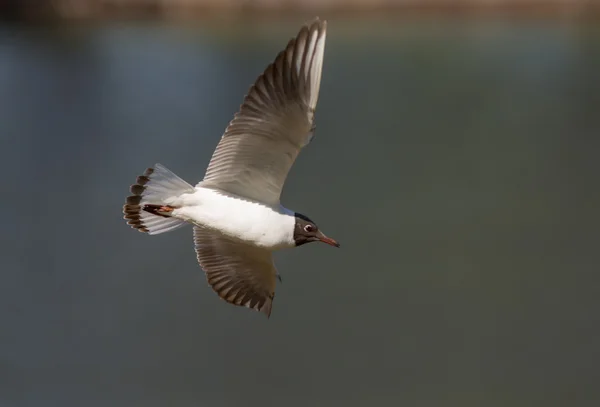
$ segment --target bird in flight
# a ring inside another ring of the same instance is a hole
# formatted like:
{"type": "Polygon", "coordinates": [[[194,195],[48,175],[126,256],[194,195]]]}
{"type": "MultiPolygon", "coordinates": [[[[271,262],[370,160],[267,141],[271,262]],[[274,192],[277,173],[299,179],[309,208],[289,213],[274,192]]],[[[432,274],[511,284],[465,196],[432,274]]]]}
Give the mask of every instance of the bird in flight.
{"type": "Polygon", "coordinates": [[[127,198],[123,210],[127,223],[137,230],[151,235],[169,232],[187,224],[193,224],[194,243],[198,261],[205,272],[209,284],[216,293],[227,302],[259,311],[270,317],[278,274],[272,259],[272,251],[318,241],[337,247],[341,246],[336,241],[324,235],[316,224],[306,216],[288,209],[280,204],[280,196],[288,173],[301,149],[310,142],[314,134],[314,116],[319,93],[326,36],[326,22],[318,19],[303,26],[252,85],[240,108],[226,129],[212,156],[203,180],[194,187],[160,164],[146,170],[130,188],[132,195],[127,198]]]}

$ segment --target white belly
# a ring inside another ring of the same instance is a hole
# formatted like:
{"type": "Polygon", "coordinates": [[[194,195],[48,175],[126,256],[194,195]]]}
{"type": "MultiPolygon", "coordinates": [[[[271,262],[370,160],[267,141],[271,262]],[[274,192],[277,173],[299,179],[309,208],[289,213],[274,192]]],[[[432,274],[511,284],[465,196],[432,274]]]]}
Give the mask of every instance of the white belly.
{"type": "Polygon", "coordinates": [[[293,235],[295,218],[294,213],[282,207],[273,208],[261,203],[244,199],[215,190],[198,187],[194,193],[181,196],[181,207],[174,211],[173,215],[196,225],[210,229],[234,239],[240,240],[253,245],[273,250],[295,246],[293,235]]]}

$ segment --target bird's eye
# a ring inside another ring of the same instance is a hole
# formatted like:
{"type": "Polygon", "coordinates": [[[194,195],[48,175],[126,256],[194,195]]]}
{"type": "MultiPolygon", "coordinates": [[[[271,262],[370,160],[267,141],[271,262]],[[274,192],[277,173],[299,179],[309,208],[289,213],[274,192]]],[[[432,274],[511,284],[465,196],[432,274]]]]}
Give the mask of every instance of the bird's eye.
{"type": "Polygon", "coordinates": [[[309,224],[304,227],[305,232],[309,233],[314,231],[315,228],[311,225],[309,224]]]}

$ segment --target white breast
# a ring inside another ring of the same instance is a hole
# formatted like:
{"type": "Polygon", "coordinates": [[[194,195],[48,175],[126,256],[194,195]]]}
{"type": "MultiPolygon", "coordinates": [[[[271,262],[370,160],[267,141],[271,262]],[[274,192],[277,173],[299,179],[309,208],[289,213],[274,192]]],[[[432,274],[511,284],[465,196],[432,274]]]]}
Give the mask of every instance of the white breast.
{"type": "Polygon", "coordinates": [[[249,200],[209,188],[197,187],[194,193],[181,196],[180,208],[174,211],[173,215],[199,226],[204,227],[232,238],[237,239],[256,246],[273,250],[295,246],[293,235],[295,218],[293,213],[280,205],[274,208],[258,202],[249,200]]]}

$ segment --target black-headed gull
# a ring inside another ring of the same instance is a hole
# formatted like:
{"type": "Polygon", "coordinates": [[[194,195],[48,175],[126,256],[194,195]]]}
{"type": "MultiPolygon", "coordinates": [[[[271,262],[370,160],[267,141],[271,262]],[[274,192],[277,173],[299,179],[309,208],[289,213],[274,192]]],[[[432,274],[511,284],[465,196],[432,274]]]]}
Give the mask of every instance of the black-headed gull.
{"type": "Polygon", "coordinates": [[[131,193],[124,207],[125,218],[133,228],[152,235],[170,231],[189,223],[194,226],[194,240],[198,261],[206,273],[208,282],[220,297],[233,304],[260,311],[270,316],[278,274],[273,263],[272,252],[279,249],[295,247],[310,242],[319,241],[338,247],[337,241],[325,236],[308,217],[287,209],[280,204],[280,195],[288,173],[300,150],[311,141],[314,131],[314,115],[319,93],[326,36],[326,21],[317,20],[303,27],[259,77],[249,91],[240,109],[225,131],[213,155],[203,180],[193,187],[160,164],[146,170],[131,187],[131,193]]]}

